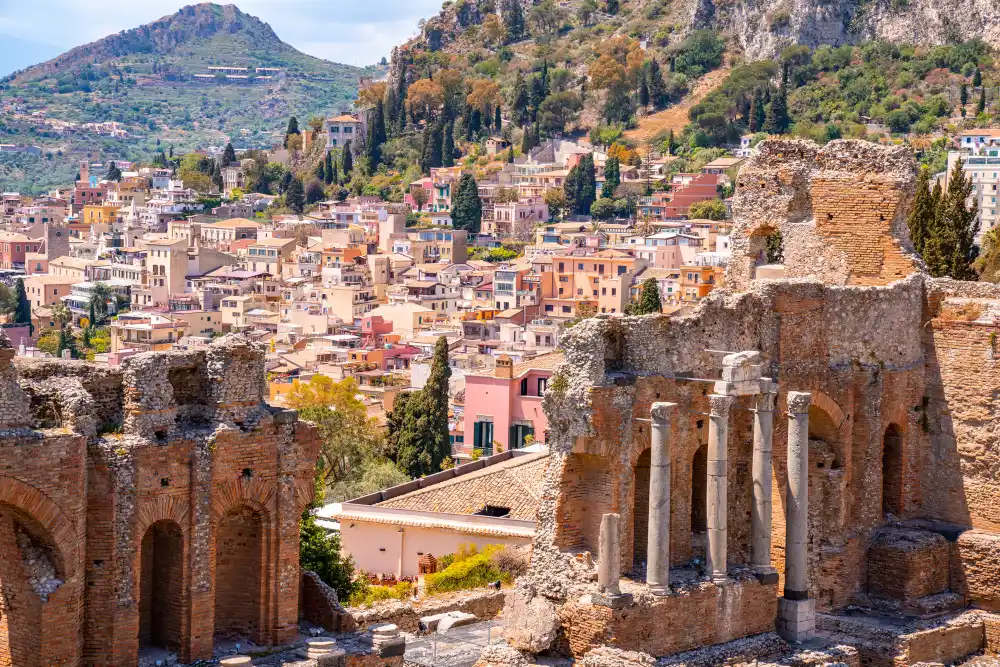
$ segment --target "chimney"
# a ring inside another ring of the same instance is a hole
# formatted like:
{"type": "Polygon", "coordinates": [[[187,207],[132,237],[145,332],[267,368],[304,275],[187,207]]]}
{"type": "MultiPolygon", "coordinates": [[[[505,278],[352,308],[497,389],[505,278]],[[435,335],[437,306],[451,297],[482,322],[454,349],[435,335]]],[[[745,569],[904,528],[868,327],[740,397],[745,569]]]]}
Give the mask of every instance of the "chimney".
{"type": "Polygon", "coordinates": [[[507,355],[501,355],[496,359],[495,378],[512,379],[513,377],[513,360],[507,355]]]}

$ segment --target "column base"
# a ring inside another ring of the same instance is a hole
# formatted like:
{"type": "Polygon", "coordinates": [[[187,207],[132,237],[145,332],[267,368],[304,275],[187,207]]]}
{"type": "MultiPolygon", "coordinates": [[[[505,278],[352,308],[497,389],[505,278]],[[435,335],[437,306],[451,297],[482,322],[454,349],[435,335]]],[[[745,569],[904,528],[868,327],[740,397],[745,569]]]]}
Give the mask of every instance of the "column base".
{"type": "Polygon", "coordinates": [[[779,580],[779,575],[777,570],[772,567],[756,567],[754,573],[759,582],[766,585],[777,584],[779,580]]]}
{"type": "Polygon", "coordinates": [[[668,584],[647,584],[650,593],[655,596],[667,596],[671,594],[670,588],[668,584]]]}
{"type": "Polygon", "coordinates": [[[790,600],[786,598],[779,598],[778,603],[777,634],[790,643],[800,643],[812,638],[815,634],[816,623],[815,614],[815,599],[797,600],[790,600]]]}
{"type": "Polygon", "coordinates": [[[711,582],[718,585],[722,585],[726,584],[729,580],[727,573],[711,572],[709,576],[711,582]]]}
{"type": "Polygon", "coordinates": [[[608,607],[614,609],[622,608],[632,605],[635,597],[630,593],[620,593],[616,594],[604,593],[595,593],[592,597],[592,603],[597,606],[608,607]]]}

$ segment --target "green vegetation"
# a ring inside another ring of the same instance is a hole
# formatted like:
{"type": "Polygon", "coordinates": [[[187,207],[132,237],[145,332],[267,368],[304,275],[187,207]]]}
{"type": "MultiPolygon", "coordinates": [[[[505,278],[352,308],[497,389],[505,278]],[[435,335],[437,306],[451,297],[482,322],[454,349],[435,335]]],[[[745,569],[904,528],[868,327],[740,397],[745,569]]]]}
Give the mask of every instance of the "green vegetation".
{"type": "Polygon", "coordinates": [[[920,251],[931,274],[938,277],[946,276],[961,280],[977,280],[978,276],[973,264],[977,258],[978,249],[975,245],[975,237],[978,227],[976,204],[966,205],[973,188],[971,178],[966,178],[959,162],[950,174],[947,190],[942,191],[938,183],[931,192],[927,187],[928,182],[923,171],[918,183],[922,190],[918,190],[913,211],[908,221],[914,240],[915,247],[919,243],[922,247],[920,251]]]}
{"type": "Polygon", "coordinates": [[[436,343],[429,379],[423,389],[399,394],[396,398],[394,407],[387,415],[389,448],[395,455],[397,464],[413,478],[439,472],[451,453],[448,425],[448,392],[451,369],[448,363],[448,340],[442,335],[436,343]]]}
{"type": "Polygon", "coordinates": [[[362,584],[354,579],[354,564],[352,559],[341,554],[340,538],[338,534],[330,534],[316,523],[315,517],[310,508],[303,513],[300,522],[300,565],[303,569],[313,571],[328,585],[336,590],[340,600],[348,600],[362,584]]]}
{"type": "Polygon", "coordinates": [[[347,600],[346,605],[350,607],[356,607],[369,606],[381,602],[391,600],[405,600],[411,598],[414,592],[414,585],[410,582],[399,582],[393,586],[377,585],[371,584],[363,574],[354,583],[354,589],[348,598],[340,598],[347,600]]]}
{"type": "Polygon", "coordinates": [[[438,572],[425,576],[426,591],[430,595],[452,591],[465,590],[482,587],[497,581],[508,586],[527,569],[527,560],[519,550],[513,547],[497,545],[487,545],[480,552],[474,544],[462,545],[457,553],[444,556],[438,561],[438,572]]]}
{"type": "Polygon", "coordinates": [[[659,288],[658,284],[655,278],[648,278],[642,283],[639,300],[626,305],[626,314],[633,315],[642,315],[658,313],[662,312],[662,306],[659,288]]]}

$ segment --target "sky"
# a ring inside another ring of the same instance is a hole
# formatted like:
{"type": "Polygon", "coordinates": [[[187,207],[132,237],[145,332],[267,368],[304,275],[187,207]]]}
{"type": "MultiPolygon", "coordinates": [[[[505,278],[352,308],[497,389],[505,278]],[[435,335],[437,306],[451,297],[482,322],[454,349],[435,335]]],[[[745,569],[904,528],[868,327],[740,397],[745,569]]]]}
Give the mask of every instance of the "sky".
{"type": "MultiPolygon", "coordinates": [[[[375,63],[383,56],[388,57],[392,47],[416,33],[418,21],[440,10],[441,0],[238,0],[234,3],[243,11],[259,18],[270,25],[283,41],[308,54],[337,62],[361,66],[375,63]]],[[[123,30],[130,29],[173,13],[189,2],[161,0],[0,0],[0,78],[13,71],[53,58],[72,48],[123,30]]]]}

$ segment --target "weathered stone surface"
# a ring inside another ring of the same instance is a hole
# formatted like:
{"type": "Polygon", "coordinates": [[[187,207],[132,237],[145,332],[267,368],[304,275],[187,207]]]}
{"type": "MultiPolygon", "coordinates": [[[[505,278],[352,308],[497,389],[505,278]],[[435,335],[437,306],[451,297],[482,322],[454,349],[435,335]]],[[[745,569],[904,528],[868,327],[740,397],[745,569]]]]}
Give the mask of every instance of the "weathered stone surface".
{"type": "Polygon", "coordinates": [[[508,604],[505,610],[503,636],[510,646],[516,649],[535,653],[548,649],[556,639],[559,626],[559,620],[553,603],[542,596],[518,587],[508,595],[508,604]]]}

